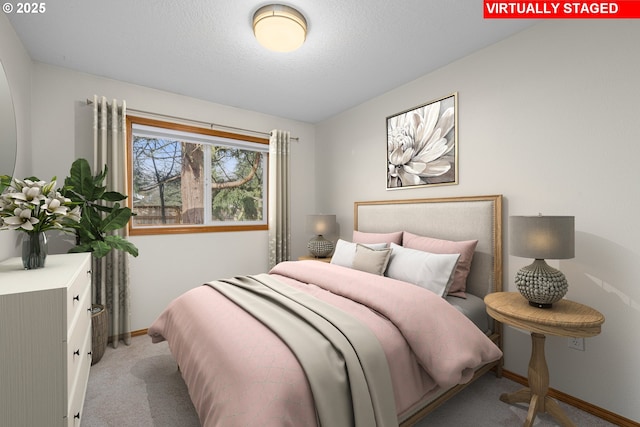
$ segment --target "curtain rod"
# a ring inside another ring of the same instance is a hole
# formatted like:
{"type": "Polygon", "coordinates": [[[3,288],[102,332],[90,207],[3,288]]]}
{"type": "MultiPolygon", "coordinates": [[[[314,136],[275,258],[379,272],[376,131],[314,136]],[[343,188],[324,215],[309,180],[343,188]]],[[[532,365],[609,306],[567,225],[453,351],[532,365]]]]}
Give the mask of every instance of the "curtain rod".
{"type": "MultiPolygon", "coordinates": [[[[127,107],[127,111],[130,111],[136,113],[140,113],[170,119],[180,120],[209,126],[211,129],[216,128],[220,128],[234,130],[244,132],[248,132],[256,134],[270,137],[272,135],[268,132],[258,131],[236,127],[197,120],[159,113],[145,111],[131,108],[127,107]]],[[[86,101],[87,105],[93,104],[93,100],[87,98],[86,101]]],[[[299,137],[290,137],[291,140],[299,141],[299,137]]]]}

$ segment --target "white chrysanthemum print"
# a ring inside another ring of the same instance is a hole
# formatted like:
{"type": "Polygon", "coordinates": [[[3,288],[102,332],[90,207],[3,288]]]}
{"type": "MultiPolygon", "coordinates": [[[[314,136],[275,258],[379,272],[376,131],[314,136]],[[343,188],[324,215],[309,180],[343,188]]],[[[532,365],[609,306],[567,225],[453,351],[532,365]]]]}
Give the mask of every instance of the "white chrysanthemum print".
{"type": "Polygon", "coordinates": [[[455,138],[452,132],[455,126],[455,110],[453,106],[445,107],[441,114],[442,102],[439,101],[396,116],[389,118],[387,123],[388,137],[388,161],[387,188],[396,188],[442,182],[441,176],[453,171],[455,167],[455,138]]]}

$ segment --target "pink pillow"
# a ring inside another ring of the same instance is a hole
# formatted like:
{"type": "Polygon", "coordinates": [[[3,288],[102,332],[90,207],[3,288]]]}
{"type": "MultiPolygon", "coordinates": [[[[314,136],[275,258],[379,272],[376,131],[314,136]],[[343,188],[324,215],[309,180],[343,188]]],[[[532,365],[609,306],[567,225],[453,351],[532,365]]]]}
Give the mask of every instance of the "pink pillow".
{"type": "Polygon", "coordinates": [[[442,240],[413,234],[405,231],[403,235],[403,246],[407,248],[415,249],[438,254],[460,254],[459,260],[454,273],[454,280],[449,290],[448,294],[466,299],[466,283],[475,249],[478,242],[477,240],[461,241],[454,241],[442,240]]]}
{"type": "Polygon", "coordinates": [[[373,233],[361,232],[354,229],[352,240],[355,243],[367,244],[380,243],[386,243],[388,244],[393,243],[401,245],[402,241],[403,231],[388,233],[373,233]]]}

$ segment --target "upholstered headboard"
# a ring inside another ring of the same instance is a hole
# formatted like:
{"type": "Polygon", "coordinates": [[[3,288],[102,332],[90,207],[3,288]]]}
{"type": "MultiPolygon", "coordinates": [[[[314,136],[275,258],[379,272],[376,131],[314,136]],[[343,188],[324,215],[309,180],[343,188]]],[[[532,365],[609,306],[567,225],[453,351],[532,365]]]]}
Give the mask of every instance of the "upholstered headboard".
{"type": "Polygon", "coordinates": [[[354,230],[366,232],[386,232],[405,231],[424,236],[455,241],[478,240],[467,282],[467,292],[482,298],[488,293],[502,290],[502,195],[497,195],[484,196],[426,199],[355,202],[354,210],[354,230]]]}

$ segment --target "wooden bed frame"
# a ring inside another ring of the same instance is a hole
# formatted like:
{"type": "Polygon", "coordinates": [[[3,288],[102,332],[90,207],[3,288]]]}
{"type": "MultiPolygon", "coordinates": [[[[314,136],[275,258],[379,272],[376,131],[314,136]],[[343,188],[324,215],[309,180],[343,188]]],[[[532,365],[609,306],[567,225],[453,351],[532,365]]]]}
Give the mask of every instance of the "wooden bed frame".
{"type": "MultiPolygon", "coordinates": [[[[354,230],[379,233],[405,231],[424,236],[453,241],[478,240],[467,282],[467,292],[482,298],[489,293],[502,291],[502,195],[490,195],[486,196],[355,202],[354,207],[354,230]]],[[[479,377],[493,368],[501,376],[502,359],[478,368],[474,377],[469,383],[455,386],[421,402],[401,418],[401,426],[406,427],[413,425],[479,377]]],[[[491,319],[492,331],[489,336],[502,350],[502,330],[500,324],[491,319]]]]}

